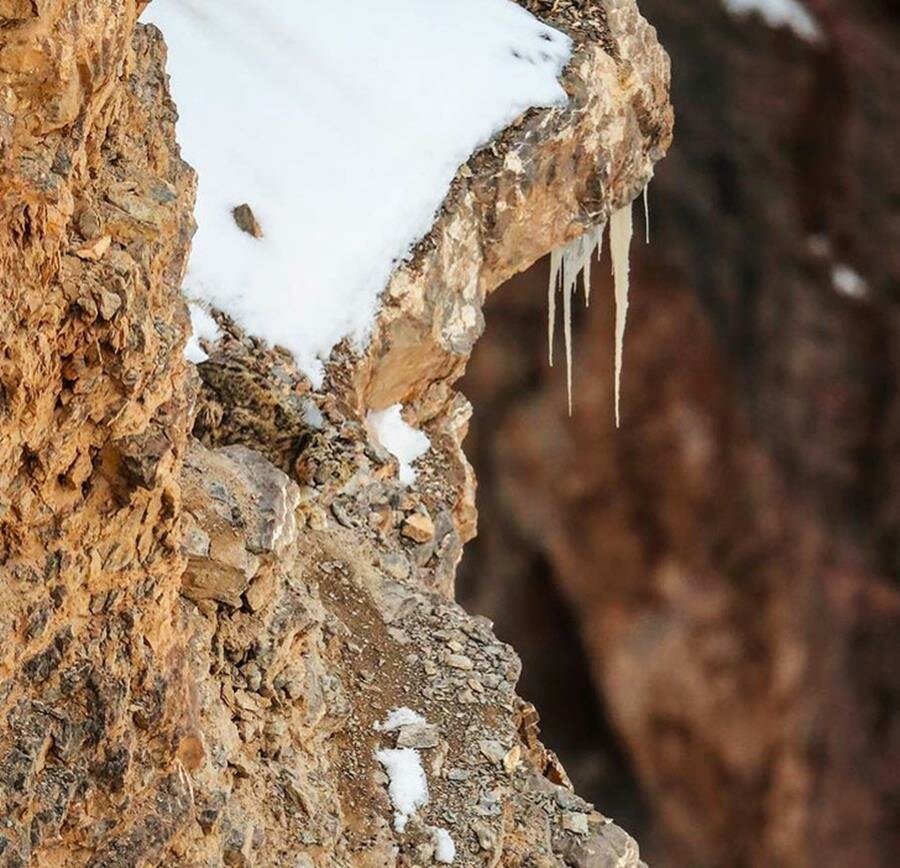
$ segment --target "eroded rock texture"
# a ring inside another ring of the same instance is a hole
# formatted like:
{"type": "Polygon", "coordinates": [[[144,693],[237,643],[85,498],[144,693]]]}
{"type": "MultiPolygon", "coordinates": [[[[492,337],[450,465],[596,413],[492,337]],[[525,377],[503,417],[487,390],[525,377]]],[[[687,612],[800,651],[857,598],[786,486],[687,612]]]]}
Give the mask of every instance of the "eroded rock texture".
{"type": "Polygon", "coordinates": [[[500,282],[636,195],[671,137],[667,59],[631,0],[584,4],[532,2],[534,11],[570,31],[580,46],[565,79],[573,101],[566,112],[533,112],[462,169],[434,230],[389,286],[372,345],[361,358],[344,348],[334,356],[325,390],[314,394],[286,356],[221,321],[227,335],[198,373],[182,359],[188,319],[178,290],[190,242],[194,175],[178,158],[160,34],[134,22],[143,3],[126,0],[0,4],[0,696],[0,865],[11,866],[428,865],[435,859],[436,827],[455,840],[458,865],[637,866],[635,841],[572,791],[560,762],[538,740],[538,713],[515,695],[520,662],[483,619],[472,618],[451,601],[455,568],[474,527],[474,480],[460,447],[471,408],[452,388],[482,327],[481,304],[500,282]],[[399,485],[396,465],[365,428],[365,413],[401,399],[435,444],[413,489],[399,485]],[[376,748],[420,749],[431,801],[398,833],[376,748]],[[413,707],[428,723],[390,733],[374,729],[393,707],[413,707]]]}
{"type": "Polygon", "coordinates": [[[189,817],[190,785],[177,757],[185,723],[183,643],[175,621],[181,565],[177,474],[190,420],[182,352],[186,319],[176,290],[191,228],[190,213],[193,178],[174,153],[174,113],[163,82],[161,41],[150,31],[134,32],[134,4],[98,2],[42,5],[40,14],[6,22],[0,52],[0,125],[3,131],[0,224],[0,341],[0,715],[0,860],[5,864],[124,864],[120,853],[141,851],[150,863],[189,817]]]}
{"type": "MultiPolygon", "coordinates": [[[[657,838],[647,860],[670,865],[888,866],[897,863],[897,705],[898,613],[896,522],[898,202],[898,38],[890,4],[807,3],[826,31],[822,45],[810,45],[754,19],[732,18],[715,0],[688,4],[642,2],[673,57],[673,97],[681,119],[675,145],[651,187],[654,233],[650,249],[636,245],[631,324],[626,349],[623,430],[614,432],[612,410],[611,311],[597,295],[576,336],[576,406],[573,420],[566,417],[564,371],[547,372],[544,333],[546,271],[498,292],[487,309],[488,330],[461,387],[476,407],[473,452],[480,488],[480,536],[465,581],[466,603],[496,618],[501,635],[530,643],[547,591],[529,605],[520,578],[537,569],[549,576],[578,628],[596,692],[630,762],[630,773],[653,816],[641,844],[657,838]],[[834,273],[842,264],[858,271],[866,287],[855,294],[834,273]]],[[[524,647],[526,666],[547,652],[524,647]]],[[[581,780],[595,774],[588,768],[569,768],[581,780]]]]}

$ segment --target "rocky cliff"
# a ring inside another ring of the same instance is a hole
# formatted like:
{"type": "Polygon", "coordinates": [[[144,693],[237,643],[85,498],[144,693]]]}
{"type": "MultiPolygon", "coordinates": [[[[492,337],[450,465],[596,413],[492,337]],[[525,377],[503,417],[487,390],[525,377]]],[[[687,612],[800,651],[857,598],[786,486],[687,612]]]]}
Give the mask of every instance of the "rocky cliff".
{"type": "Polygon", "coordinates": [[[668,61],[633,1],[526,3],[532,11],[571,34],[578,45],[564,82],[572,101],[564,111],[531,112],[462,168],[432,231],[387,287],[372,342],[362,355],[344,346],[332,357],[324,389],[313,391],[284,352],[263,345],[221,317],[225,337],[198,370],[183,359],[189,321],[179,288],[190,244],[195,178],[178,154],[161,34],[135,21],[145,3],[128,0],[0,2],[0,756],[0,864],[11,866],[426,865],[447,855],[441,837],[451,836],[459,865],[638,865],[638,847],[628,835],[572,791],[563,767],[538,739],[538,714],[514,692],[521,664],[484,619],[471,618],[451,600],[460,547],[474,534],[474,479],[460,448],[471,409],[453,387],[483,326],[482,304],[504,280],[637,196],[669,142],[668,61]],[[413,489],[398,483],[396,462],[370,435],[364,417],[399,400],[434,444],[413,489]],[[431,798],[400,832],[377,749],[419,750],[431,798]],[[425,719],[393,730],[375,727],[404,705],[425,719]]]}

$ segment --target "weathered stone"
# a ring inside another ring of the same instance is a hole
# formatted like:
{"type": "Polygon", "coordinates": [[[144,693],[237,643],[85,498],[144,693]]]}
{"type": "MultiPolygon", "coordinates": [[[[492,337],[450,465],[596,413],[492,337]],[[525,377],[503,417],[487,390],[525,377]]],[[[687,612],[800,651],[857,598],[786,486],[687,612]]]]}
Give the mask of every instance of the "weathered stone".
{"type": "Polygon", "coordinates": [[[405,747],[419,749],[428,749],[437,747],[439,742],[439,737],[437,727],[427,725],[412,725],[401,727],[398,734],[397,742],[397,746],[401,748],[405,747]]]}
{"type": "Polygon", "coordinates": [[[417,512],[408,516],[404,522],[402,529],[403,535],[407,538],[420,543],[426,543],[432,540],[435,534],[435,529],[434,524],[430,517],[426,514],[417,512]]]}
{"type": "Polygon", "coordinates": [[[589,831],[588,820],[588,816],[583,813],[567,812],[562,813],[561,820],[561,824],[563,829],[574,833],[578,835],[587,835],[589,831]]]}
{"type": "Polygon", "coordinates": [[[252,210],[248,204],[244,203],[234,208],[232,212],[234,220],[240,229],[255,238],[258,239],[262,238],[264,234],[261,227],[252,210]]]}
{"type": "Polygon", "coordinates": [[[0,310],[0,529],[2,669],[10,674],[0,693],[0,815],[35,820],[5,827],[0,845],[9,864],[174,865],[312,864],[340,868],[380,867],[433,854],[432,823],[459,840],[459,866],[483,864],[468,831],[477,820],[498,864],[559,865],[553,842],[571,842],[533,746],[523,753],[513,687],[520,667],[511,651],[448,599],[463,541],[474,532],[473,479],[460,448],[471,408],[450,390],[480,329],[483,298],[511,273],[634,196],[667,143],[671,125],[666,59],[631,1],[589,9],[599,32],[574,30],[576,53],[565,82],[573,97],[569,109],[532,112],[471,161],[454,184],[429,239],[398,269],[382,300],[370,346],[358,357],[340,349],[328,363],[327,389],[315,394],[290,359],[224,323],[225,337],[201,372],[202,392],[182,355],[189,321],[179,286],[188,252],[194,178],[178,157],[159,34],[134,23],[140,3],[85,0],[75,4],[16,4],[0,64],[0,277],[5,303],[0,310]],[[401,704],[417,708],[429,724],[401,729],[395,743],[427,750],[424,771],[445,792],[397,835],[375,757],[375,723],[401,704]],[[422,486],[404,489],[368,439],[364,411],[404,399],[435,445],[421,465],[422,486]],[[477,663],[479,689],[465,685],[477,663]]]}

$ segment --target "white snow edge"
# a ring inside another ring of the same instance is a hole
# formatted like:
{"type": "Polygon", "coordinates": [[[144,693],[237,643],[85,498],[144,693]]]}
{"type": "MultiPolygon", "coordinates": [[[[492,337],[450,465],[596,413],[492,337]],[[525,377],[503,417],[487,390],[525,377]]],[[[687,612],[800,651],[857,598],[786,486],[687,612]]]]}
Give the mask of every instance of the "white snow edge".
{"type": "Polygon", "coordinates": [[[183,156],[199,172],[195,236],[184,285],[185,292],[226,313],[248,333],[292,352],[301,370],[319,387],[330,351],[346,337],[359,349],[368,341],[381,294],[395,268],[430,229],[461,163],[530,108],[562,106],[569,100],[558,79],[571,56],[572,40],[509,0],[344,0],[340,4],[309,0],[153,0],[141,18],[160,27],[166,39],[171,90],[179,112],[177,132],[183,156]],[[237,226],[232,209],[247,204],[262,232],[257,238],[237,226]]]}
{"type": "Polygon", "coordinates": [[[187,360],[195,364],[199,364],[207,360],[209,356],[200,344],[201,339],[213,343],[217,341],[222,337],[222,333],[218,325],[210,313],[197,303],[192,302],[188,303],[192,333],[185,347],[184,353],[187,360]]]}
{"type": "Polygon", "coordinates": [[[427,435],[407,423],[402,417],[402,404],[396,404],[382,411],[370,412],[367,417],[367,422],[370,432],[379,443],[399,461],[399,481],[407,487],[415,483],[417,475],[412,463],[427,453],[431,447],[431,443],[427,435]]]}
{"type": "Polygon", "coordinates": [[[815,17],[797,0],[723,0],[728,11],[735,15],[746,15],[758,13],[768,25],[774,28],[787,26],[800,38],[813,43],[818,42],[823,38],[823,32],[815,17]]]}
{"type": "Polygon", "coordinates": [[[374,725],[375,730],[381,732],[391,732],[408,725],[422,725],[426,724],[426,719],[416,712],[404,706],[390,711],[383,723],[376,722],[374,725]]]}
{"type": "Polygon", "coordinates": [[[447,830],[439,827],[430,827],[435,848],[435,861],[442,864],[453,864],[456,856],[456,846],[451,836],[447,830]]]}
{"type": "Polygon", "coordinates": [[[403,833],[409,820],[418,809],[428,804],[429,796],[427,781],[419,752],[411,747],[398,749],[383,749],[375,752],[375,758],[384,768],[389,778],[389,795],[395,811],[394,826],[396,832],[403,833]]]}

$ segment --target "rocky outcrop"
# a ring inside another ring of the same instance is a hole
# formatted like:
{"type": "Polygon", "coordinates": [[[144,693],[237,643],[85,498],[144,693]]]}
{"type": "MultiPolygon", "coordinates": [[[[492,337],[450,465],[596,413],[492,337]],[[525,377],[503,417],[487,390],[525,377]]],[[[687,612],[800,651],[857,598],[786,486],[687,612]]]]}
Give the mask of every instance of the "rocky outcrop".
{"type": "Polygon", "coordinates": [[[197,372],[182,359],[188,320],[179,289],[192,228],[193,174],[178,158],[160,34],[134,23],[142,2],[86,1],[0,6],[0,336],[0,722],[0,865],[427,865],[436,857],[437,828],[450,833],[460,865],[638,865],[638,847],[625,833],[573,793],[558,761],[538,740],[537,713],[514,694],[520,663],[483,620],[470,617],[451,601],[455,567],[474,526],[474,480],[460,448],[470,408],[452,389],[482,325],[481,304],[499,282],[635,196],[671,135],[667,60],[632,2],[532,4],[536,12],[573,33],[579,47],[565,80],[573,102],[565,112],[533,112],[462,169],[433,231],[388,287],[371,347],[359,358],[344,347],[332,358],[325,389],[314,393],[288,357],[221,321],[226,337],[197,372]],[[365,413],[400,400],[434,444],[413,489],[399,484],[396,464],[367,431],[365,413]],[[398,833],[376,749],[419,749],[432,798],[398,833]],[[401,705],[413,708],[427,723],[388,732],[374,726],[401,705]]]}
{"type": "Polygon", "coordinates": [[[174,149],[174,109],[166,96],[160,38],[148,30],[134,31],[134,4],[99,2],[29,6],[3,28],[0,55],[0,126],[3,130],[0,223],[0,359],[0,703],[0,816],[0,858],[3,864],[125,864],[119,853],[140,851],[150,863],[189,820],[192,787],[178,758],[186,728],[183,636],[174,623],[181,582],[178,469],[187,441],[190,407],[182,350],[187,319],[176,288],[191,232],[192,177],[174,149]]]}

